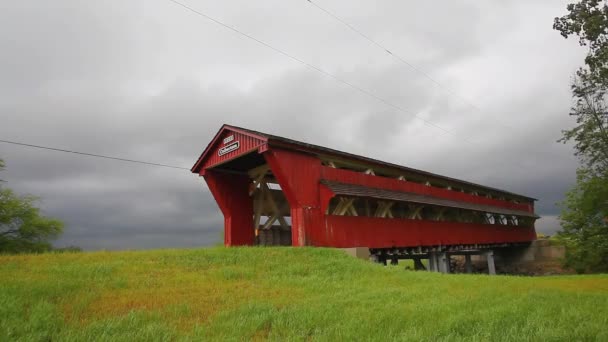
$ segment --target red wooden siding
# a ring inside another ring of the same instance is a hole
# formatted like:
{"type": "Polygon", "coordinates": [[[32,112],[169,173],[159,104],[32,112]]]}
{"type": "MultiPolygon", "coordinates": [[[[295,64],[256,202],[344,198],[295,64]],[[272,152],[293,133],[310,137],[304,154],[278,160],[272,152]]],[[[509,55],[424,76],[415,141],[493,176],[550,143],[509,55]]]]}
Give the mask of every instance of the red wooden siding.
{"type": "Polygon", "coordinates": [[[323,213],[320,207],[319,185],[321,162],[318,158],[305,154],[298,153],[277,149],[273,149],[264,153],[267,162],[278,181],[291,207],[292,233],[292,245],[297,246],[301,246],[314,244],[314,234],[323,224],[323,213]]]}
{"type": "Polygon", "coordinates": [[[242,175],[226,174],[210,171],[205,172],[204,178],[208,185],[211,192],[224,216],[224,242],[226,246],[250,245],[254,245],[255,237],[252,218],[253,216],[253,201],[248,192],[251,181],[248,176],[242,175]]]}
{"type": "Polygon", "coordinates": [[[218,138],[210,149],[208,158],[203,165],[202,170],[235,158],[239,156],[257,149],[265,143],[265,141],[255,137],[241,133],[228,130],[225,130],[218,138]],[[239,145],[238,149],[220,156],[218,152],[222,147],[230,145],[238,140],[239,145]],[[234,140],[225,144],[224,145],[223,140],[231,135],[234,136],[234,140]]]}
{"type": "Polygon", "coordinates": [[[533,204],[515,203],[502,200],[488,198],[461,192],[431,186],[427,186],[422,184],[384,177],[375,176],[353,171],[322,166],[321,171],[321,178],[326,180],[359,185],[389,190],[410,192],[419,194],[432,196],[440,198],[493,206],[516,210],[520,210],[530,212],[534,212],[533,204]]]}
{"type": "Polygon", "coordinates": [[[382,218],[326,215],[326,226],[322,237],[315,245],[343,248],[352,247],[385,248],[396,247],[405,247],[470,244],[486,244],[510,242],[525,242],[534,240],[536,236],[534,228],[516,227],[480,224],[400,219],[388,219],[382,218]]]}
{"type": "MultiPolygon", "coordinates": [[[[203,175],[224,216],[226,246],[255,244],[255,234],[253,224],[253,201],[248,192],[252,182],[246,172],[251,166],[250,160],[257,164],[262,162],[258,156],[230,166],[241,165],[237,171],[227,167],[221,169],[219,165],[254,151],[262,155],[280,186],[290,206],[292,231],[292,246],[310,245],[345,248],[350,247],[378,248],[512,243],[533,241],[536,237],[534,226],[530,227],[405,219],[356,216],[337,216],[324,214],[335,193],[320,181],[324,180],[371,188],[412,193],[452,201],[534,213],[534,200],[525,196],[525,203],[516,203],[390,178],[322,166],[319,156],[325,149],[258,132],[225,125],[216,135],[193,167],[192,172],[203,175]],[[220,155],[217,151],[238,141],[239,147],[220,155]],[[232,140],[224,143],[224,138],[234,136],[232,140]]],[[[353,159],[361,161],[365,157],[351,156],[353,159]]]]}

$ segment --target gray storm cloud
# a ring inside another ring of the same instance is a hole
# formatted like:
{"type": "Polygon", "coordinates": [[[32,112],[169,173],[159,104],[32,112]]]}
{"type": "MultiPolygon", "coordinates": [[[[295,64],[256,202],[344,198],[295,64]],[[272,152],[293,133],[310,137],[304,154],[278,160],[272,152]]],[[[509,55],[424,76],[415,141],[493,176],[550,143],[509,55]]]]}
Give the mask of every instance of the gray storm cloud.
{"type": "MultiPolygon", "coordinates": [[[[458,1],[410,4],[325,1],[321,3],[427,73],[445,87],[435,86],[428,78],[382,52],[328,16],[303,2],[268,1],[263,3],[194,1],[185,2],[405,109],[399,111],[168,2],[113,1],[89,3],[61,0],[52,2],[21,1],[4,4],[0,16],[0,138],[10,140],[190,167],[222,123],[230,123],[526,194],[538,198],[539,231],[552,233],[558,228],[556,203],[573,183],[577,163],[569,146],[556,143],[562,129],[574,124],[567,114],[571,102],[568,82],[582,60],[584,51],[551,30],[552,18],[565,12],[565,2],[547,1],[472,4],[458,1]],[[443,127],[434,128],[420,118],[443,127]],[[445,88],[460,95],[452,96],[445,88]]],[[[0,144],[0,156],[9,166],[2,176],[18,192],[40,195],[45,213],[64,219],[68,227],[57,245],[77,245],[87,249],[126,249],[212,245],[219,241],[223,218],[203,181],[185,170],[162,169],[0,144]]]]}

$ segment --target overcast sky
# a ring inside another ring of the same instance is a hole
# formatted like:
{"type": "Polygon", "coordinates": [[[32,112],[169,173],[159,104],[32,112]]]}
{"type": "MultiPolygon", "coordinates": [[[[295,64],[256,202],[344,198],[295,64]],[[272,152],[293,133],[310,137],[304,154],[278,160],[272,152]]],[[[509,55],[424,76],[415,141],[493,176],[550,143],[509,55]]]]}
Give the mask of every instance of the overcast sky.
{"type": "MultiPolygon", "coordinates": [[[[0,1],[0,139],[191,167],[223,122],[229,123],[537,197],[538,231],[550,234],[559,228],[556,203],[574,182],[577,163],[570,146],[559,144],[560,130],[571,126],[569,81],[586,53],[574,40],[564,40],[552,27],[553,17],[564,14],[566,1],[387,1],[381,2],[316,0],[319,5],[333,12],[440,83],[442,87],[383,51],[304,0],[238,1],[183,0],[186,4],[405,109],[399,111],[166,0],[52,1],[0,1]],[[419,120],[423,117],[449,133],[419,120]]],[[[131,249],[212,245],[220,241],[223,219],[202,178],[183,170],[160,168],[0,144],[0,154],[8,168],[0,176],[17,192],[40,195],[43,212],[66,221],[65,233],[55,244],[80,246],[86,249],[131,249]]]]}

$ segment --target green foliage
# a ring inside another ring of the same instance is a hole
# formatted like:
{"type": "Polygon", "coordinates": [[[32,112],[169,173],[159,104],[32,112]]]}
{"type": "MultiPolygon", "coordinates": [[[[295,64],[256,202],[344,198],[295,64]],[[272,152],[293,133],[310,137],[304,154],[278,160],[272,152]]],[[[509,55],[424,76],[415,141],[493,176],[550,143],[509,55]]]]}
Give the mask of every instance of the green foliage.
{"type": "Polygon", "coordinates": [[[582,160],[584,168],[596,175],[605,175],[608,171],[608,107],[605,100],[605,96],[608,89],[608,8],[605,1],[593,0],[582,0],[567,6],[569,13],[562,17],[556,18],[553,27],[560,32],[563,37],[567,38],[572,35],[578,36],[580,45],[589,47],[585,63],[586,67],[579,69],[571,87],[575,103],[569,115],[576,116],[576,125],[573,129],[563,131],[562,142],[575,142],[575,154],[582,160]]]}
{"type": "Polygon", "coordinates": [[[584,63],[589,67],[588,71],[581,69],[579,72],[587,75],[586,80],[592,84],[604,86],[608,84],[608,8],[605,1],[595,0],[581,0],[581,1],[567,5],[568,14],[562,17],[555,18],[553,28],[559,31],[563,37],[567,38],[572,35],[578,36],[580,46],[589,46],[589,51],[584,63]]]}
{"type": "Polygon", "coordinates": [[[576,127],[563,131],[562,142],[574,142],[575,153],[583,164],[577,172],[577,185],[566,194],[566,199],[561,203],[562,211],[560,218],[563,230],[559,234],[559,239],[568,246],[566,264],[581,272],[608,272],[608,108],[605,97],[608,90],[608,8],[605,1],[591,0],[582,0],[567,6],[569,13],[561,18],[555,18],[554,27],[566,38],[572,35],[578,36],[580,45],[590,47],[585,61],[586,67],[579,69],[572,85],[573,96],[576,102],[570,114],[576,117],[576,127]]]}
{"type": "Polygon", "coordinates": [[[578,173],[576,186],[566,194],[566,198],[562,204],[563,209],[560,219],[562,223],[562,230],[559,234],[559,238],[568,246],[566,264],[580,272],[608,272],[608,178],[594,175],[588,171],[580,169],[578,173]]]}
{"type": "Polygon", "coordinates": [[[529,277],[473,275],[449,275],[425,272],[404,271],[402,267],[386,267],[355,259],[338,250],[319,248],[253,248],[214,248],[190,250],[165,250],[130,252],[106,252],[0,256],[0,341],[241,341],[245,340],[308,341],[365,341],[388,340],[429,341],[548,341],[591,341],[608,340],[608,275],[529,277]]]}
{"type": "MultiPolygon", "coordinates": [[[[42,252],[50,250],[51,246],[49,240],[59,235],[62,231],[63,227],[63,223],[58,220],[42,216],[39,209],[34,205],[38,198],[31,196],[20,196],[16,194],[10,189],[4,187],[0,183],[0,253],[37,252],[42,252]]],[[[3,167],[3,163],[0,159],[0,167],[3,167]]]]}
{"type": "Polygon", "coordinates": [[[606,93],[583,78],[576,78],[571,86],[576,103],[572,109],[570,114],[576,117],[576,121],[577,125],[571,129],[563,131],[563,137],[560,141],[564,142],[574,141],[575,153],[580,159],[585,169],[597,175],[602,175],[607,173],[608,167],[608,109],[604,98],[606,93]]]}

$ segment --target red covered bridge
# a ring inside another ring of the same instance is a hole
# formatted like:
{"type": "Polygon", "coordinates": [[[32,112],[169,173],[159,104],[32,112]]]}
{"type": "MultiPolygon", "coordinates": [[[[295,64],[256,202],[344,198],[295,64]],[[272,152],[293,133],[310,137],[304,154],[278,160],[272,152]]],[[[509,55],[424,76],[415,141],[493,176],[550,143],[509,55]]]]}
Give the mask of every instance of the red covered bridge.
{"type": "MultiPolygon", "coordinates": [[[[432,253],[452,253],[472,251],[488,251],[495,248],[530,242],[536,238],[534,206],[535,199],[501,190],[281,137],[224,124],[192,168],[192,172],[204,177],[225,218],[225,245],[274,245],[346,247],[366,247],[380,259],[419,255],[432,258],[432,253]]],[[[440,264],[434,268],[442,270],[440,264]]]]}

